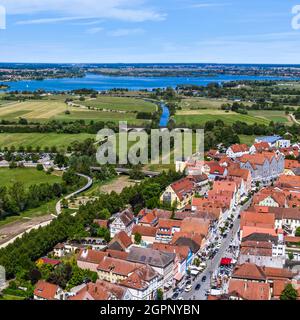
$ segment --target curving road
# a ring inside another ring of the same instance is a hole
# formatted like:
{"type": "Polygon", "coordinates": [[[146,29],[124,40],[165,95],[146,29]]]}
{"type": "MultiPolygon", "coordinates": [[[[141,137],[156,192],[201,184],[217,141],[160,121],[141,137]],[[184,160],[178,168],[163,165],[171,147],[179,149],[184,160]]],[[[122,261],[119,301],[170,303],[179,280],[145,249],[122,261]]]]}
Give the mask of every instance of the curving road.
{"type": "MultiPolygon", "coordinates": [[[[0,245],[0,249],[6,247],[17,239],[21,237],[26,233],[30,232],[32,230],[37,229],[40,227],[44,227],[48,225],[52,222],[53,219],[57,218],[58,215],[61,214],[61,203],[62,199],[57,202],[56,207],[56,211],[57,215],[52,215],[52,218],[49,220],[41,223],[29,228],[25,231],[19,234],[13,238],[4,243],[0,245]]],[[[86,185],[78,190],[66,196],[65,199],[68,199],[87,190],[92,186],[93,182],[92,178],[88,176],[81,174],[77,173],[77,175],[84,178],[88,181],[86,185]]]]}

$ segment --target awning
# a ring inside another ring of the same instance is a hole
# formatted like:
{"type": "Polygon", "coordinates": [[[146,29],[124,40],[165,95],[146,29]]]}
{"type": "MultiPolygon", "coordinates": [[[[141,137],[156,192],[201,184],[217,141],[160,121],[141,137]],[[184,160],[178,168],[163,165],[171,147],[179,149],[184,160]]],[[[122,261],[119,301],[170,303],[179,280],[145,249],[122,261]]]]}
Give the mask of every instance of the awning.
{"type": "Polygon", "coordinates": [[[222,258],[220,264],[221,265],[230,265],[232,263],[232,259],[228,258],[222,258]]]}
{"type": "Polygon", "coordinates": [[[181,279],[182,279],[184,275],[178,272],[179,273],[176,273],[175,277],[174,277],[176,281],[181,281],[181,279]]]}

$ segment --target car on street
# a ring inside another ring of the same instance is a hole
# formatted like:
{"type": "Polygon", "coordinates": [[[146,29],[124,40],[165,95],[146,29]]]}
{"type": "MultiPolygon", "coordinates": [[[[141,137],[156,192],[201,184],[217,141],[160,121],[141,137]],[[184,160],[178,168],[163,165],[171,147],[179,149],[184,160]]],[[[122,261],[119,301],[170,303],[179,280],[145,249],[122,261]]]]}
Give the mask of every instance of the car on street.
{"type": "Polygon", "coordinates": [[[177,292],[173,294],[172,299],[172,300],[176,300],[178,298],[179,294],[178,292],[177,292]]]}
{"type": "Polygon", "coordinates": [[[203,282],[205,282],[207,278],[206,276],[203,276],[201,280],[203,282]]]}
{"type": "Polygon", "coordinates": [[[192,289],[192,285],[190,284],[191,285],[187,285],[185,289],[185,292],[190,292],[192,289]]]}
{"type": "Polygon", "coordinates": [[[195,289],[196,291],[200,290],[201,286],[200,282],[199,284],[196,285],[195,289]]]}

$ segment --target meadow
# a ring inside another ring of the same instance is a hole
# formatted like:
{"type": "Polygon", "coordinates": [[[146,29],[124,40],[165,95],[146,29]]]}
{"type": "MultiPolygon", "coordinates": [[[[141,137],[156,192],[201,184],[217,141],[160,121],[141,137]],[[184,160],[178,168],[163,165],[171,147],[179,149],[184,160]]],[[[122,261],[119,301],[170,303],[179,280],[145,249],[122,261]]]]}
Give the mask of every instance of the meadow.
{"type": "Polygon", "coordinates": [[[25,188],[27,188],[31,185],[37,184],[41,184],[46,182],[50,184],[56,183],[60,183],[62,180],[60,176],[54,174],[48,175],[43,171],[39,171],[35,168],[18,168],[14,169],[4,168],[0,168],[0,186],[3,187],[3,186],[7,187],[11,186],[14,182],[22,182],[25,188]]]}
{"type": "Polygon", "coordinates": [[[38,147],[38,146],[42,148],[55,146],[59,149],[65,149],[72,143],[76,141],[81,142],[89,138],[95,139],[95,135],[91,134],[82,133],[78,134],[68,134],[46,133],[0,133],[0,149],[7,147],[15,146],[17,148],[20,146],[25,146],[23,147],[31,146],[34,148],[38,147]]]}
{"type": "Polygon", "coordinates": [[[252,111],[248,111],[248,113],[249,115],[261,118],[266,119],[270,121],[288,124],[292,124],[292,122],[289,117],[290,116],[286,115],[284,111],[268,110],[254,110],[252,111]]]}
{"type": "Polygon", "coordinates": [[[139,99],[123,97],[97,96],[99,97],[92,99],[87,99],[84,101],[75,100],[74,103],[88,107],[100,109],[113,110],[119,111],[134,112],[156,112],[157,106],[150,102],[142,100],[144,99],[139,99]]]}
{"type": "Polygon", "coordinates": [[[271,120],[269,119],[248,115],[244,115],[231,112],[226,113],[225,111],[219,110],[198,110],[200,111],[181,112],[179,111],[174,117],[175,122],[179,125],[184,123],[188,125],[197,124],[201,125],[205,125],[206,122],[211,121],[222,120],[226,124],[231,125],[238,121],[244,122],[250,125],[255,123],[260,124],[269,125],[271,120]]]}

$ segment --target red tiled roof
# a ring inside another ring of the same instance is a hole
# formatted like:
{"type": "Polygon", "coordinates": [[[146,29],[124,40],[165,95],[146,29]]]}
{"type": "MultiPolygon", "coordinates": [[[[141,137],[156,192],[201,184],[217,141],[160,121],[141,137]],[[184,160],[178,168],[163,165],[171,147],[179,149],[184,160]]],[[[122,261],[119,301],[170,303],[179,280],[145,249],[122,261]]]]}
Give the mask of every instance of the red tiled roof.
{"type": "Polygon", "coordinates": [[[191,180],[187,178],[184,178],[180,180],[171,184],[171,188],[173,189],[180,201],[184,198],[185,195],[193,192],[194,186],[193,182],[191,182],[191,180]]]}
{"type": "Polygon", "coordinates": [[[142,236],[155,237],[157,230],[157,228],[156,227],[146,226],[136,225],[133,227],[132,234],[134,235],[138,233],[139,234],[142,236]]]}
{"type": "Polygon", "coordinates": [[[56,293],[60,286],[52,284],[42,280],[39,280],[35,287],[34,291],[34,295],[40,298],[48,300],[54,300],[55,298],[56,293]]]}
{"type": "Polygon", "coordinates": [[[128,234],[124,231],[120,231],[122,232],[117,233],[114,237],[109,244],[110,245],[114,243],[114,242],[118,242],[123,249],[124,250],[131,246],[132,244],[131,238],[127,235],[128,234]]]}
{"type": "Polygon", "coordinates": [[[78,255],[77,260],[80,261],[96,264],[99,264],[102,259],[109,254],[107,253],[102,251],[98,251],[89,249],[81,249],[78,255]]]}
{"type": "Polygon", "coordinates": [[[228,291],[230,295],[233,295],[238,297],[244,300],[270,300],[270,291],[271,293],[270,284],[268,283],[263,283],[247,281],[232,279],[231,279],[229,283],[229,287],[228,291]]]}
{"type": "Polygon", "coordinates": [[[248,145],[244,144],[237,144],[233,145],[230,147],[231,149],[234,153],[247,152],[249,151],[249,149],[248,145]]]}

